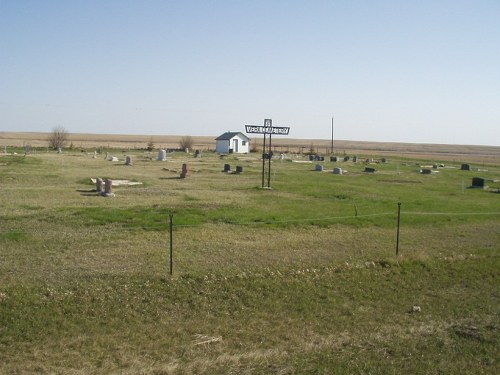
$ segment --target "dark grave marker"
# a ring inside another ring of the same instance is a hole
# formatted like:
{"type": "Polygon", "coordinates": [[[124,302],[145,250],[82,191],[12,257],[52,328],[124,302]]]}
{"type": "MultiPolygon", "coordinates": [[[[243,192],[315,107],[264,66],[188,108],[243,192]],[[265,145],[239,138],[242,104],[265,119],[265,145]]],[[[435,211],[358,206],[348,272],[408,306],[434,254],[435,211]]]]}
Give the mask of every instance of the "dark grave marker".
{"type": "Polygon", "coordinates": [[[185,178],[190,175],[188,164],[184,163],[182,165],[182,170],[180,176],[180,178],[184,179],[185,178]]]}
{"type": "Polygon", "coordinates": [[[486,184],[486,180],[483,178],[478,177],[474,177],[473,179],[472,177],[472,187],[475,188],[481,188],[483,189],[487,187],[486,184]]]}

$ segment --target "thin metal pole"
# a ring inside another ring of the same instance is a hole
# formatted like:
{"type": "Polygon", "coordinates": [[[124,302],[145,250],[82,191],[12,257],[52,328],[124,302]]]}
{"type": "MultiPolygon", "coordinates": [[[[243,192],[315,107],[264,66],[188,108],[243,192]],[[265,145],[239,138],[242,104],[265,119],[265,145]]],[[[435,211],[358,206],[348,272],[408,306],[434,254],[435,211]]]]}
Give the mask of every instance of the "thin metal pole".
{"type": "Polygon", "coordinates": [[[262,188],[264,188],[265,178],[265,164],[266,146],[266,135],[264,132],[263,138],[263,142],[262,161],[262,188]]]}
{"type": "Polygon", "coordinates": [[[173,275],[173,212],[170,212],[169,215],[169,223],[170,241],[170,275],[173,275]]]}
{"type": "Polygon", "coordinates": [[[333,149],[334,145],[334,124],[333,126],[334,119],[332,115],[331,124],[331,152],[333,155],[334,151],[333,149]]]}
{"type": "Polygon", "coordinates": [[[396,251],[396,255],[400,254],[399,253],[400,232],[400,224],[401,208],[401,204],[402,203],[398,202],[398,211],[397,228],[397,236],[396,251]]]}
{"type": "Polygon", "coordinates": [[[272,134],[270,134],[269,137],[269,151],[268,156],[269,154],[268,169],[268,188],[272,187],[271,186],[271,162],[272,156],[271,158],[272,150],[272,143],[271,138],[272,134]]]}

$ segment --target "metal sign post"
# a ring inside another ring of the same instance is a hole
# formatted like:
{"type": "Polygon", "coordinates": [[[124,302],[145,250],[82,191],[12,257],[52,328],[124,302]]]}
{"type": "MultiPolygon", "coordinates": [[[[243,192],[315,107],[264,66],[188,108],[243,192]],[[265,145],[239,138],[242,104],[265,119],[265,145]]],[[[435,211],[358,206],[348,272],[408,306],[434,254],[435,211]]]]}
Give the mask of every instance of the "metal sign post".
{"type": "Polygon", "coordinates": [[[173,213],[172,210],[169,214],[169,225],[170,243],[170,275],[173,275],[173,213]]]}
{"type": "Polygon", "coordinates": [[[267,158],[268,160],[268,165],[267,188],[270,189],[271,187],[271,171],[272,149],[272,135],[288,135],[290,127],[272,127],[272,119],[264,119],[264,126],[250,125],[245,125],[246,133],[263,134],[263,140],[262,163],[262,188],[265,188],[265,175],[266,171],[265,164],[267,158]],[[266,143],[267,135],[269,135],[269,141],[267,146],[266,143]],[[267,147],[267,153],[266,150],[266,145],[267,147]]]}

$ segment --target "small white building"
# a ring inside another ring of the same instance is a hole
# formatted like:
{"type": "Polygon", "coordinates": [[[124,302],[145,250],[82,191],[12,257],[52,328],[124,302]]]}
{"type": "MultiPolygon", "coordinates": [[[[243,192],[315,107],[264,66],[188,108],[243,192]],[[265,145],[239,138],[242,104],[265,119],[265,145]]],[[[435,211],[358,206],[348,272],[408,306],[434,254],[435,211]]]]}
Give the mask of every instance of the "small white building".
{"type": "Polygon", "coordinates": [[[227,132],[216,138],[216,152],[221,154],[232,153],[249,153],[250,149],[250,140],[247,136],[240,132],[227,132]]]}

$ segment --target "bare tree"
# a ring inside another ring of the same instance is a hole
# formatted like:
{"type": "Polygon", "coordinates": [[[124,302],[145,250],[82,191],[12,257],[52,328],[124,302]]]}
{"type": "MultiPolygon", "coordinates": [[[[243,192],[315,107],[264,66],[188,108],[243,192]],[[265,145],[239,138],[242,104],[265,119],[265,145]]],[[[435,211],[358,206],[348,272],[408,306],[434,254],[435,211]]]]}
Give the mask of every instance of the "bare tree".
{"type": "Polygon", "coordinates": [[[192,137],[190,136],[183,136],[180,141],[179,144],[181,149],[190,149],[193,147],[194,141],[192,137]]]}
{"type": "Polygon", "coordinates": [[[57,126],[52,129],[52,133],[49,135],[47,140],[50,148],[54,149],[58,149],[64,147],[68,140],[69,136],[69,134],[65,128],[61,126],[57,126]]]}
{"type": "Polygon", "coordinates": [[[153,138],[151,137],[147,145],[147,150],[149,151],[153,151],[155,147],[155,144],[153,138]]]}

